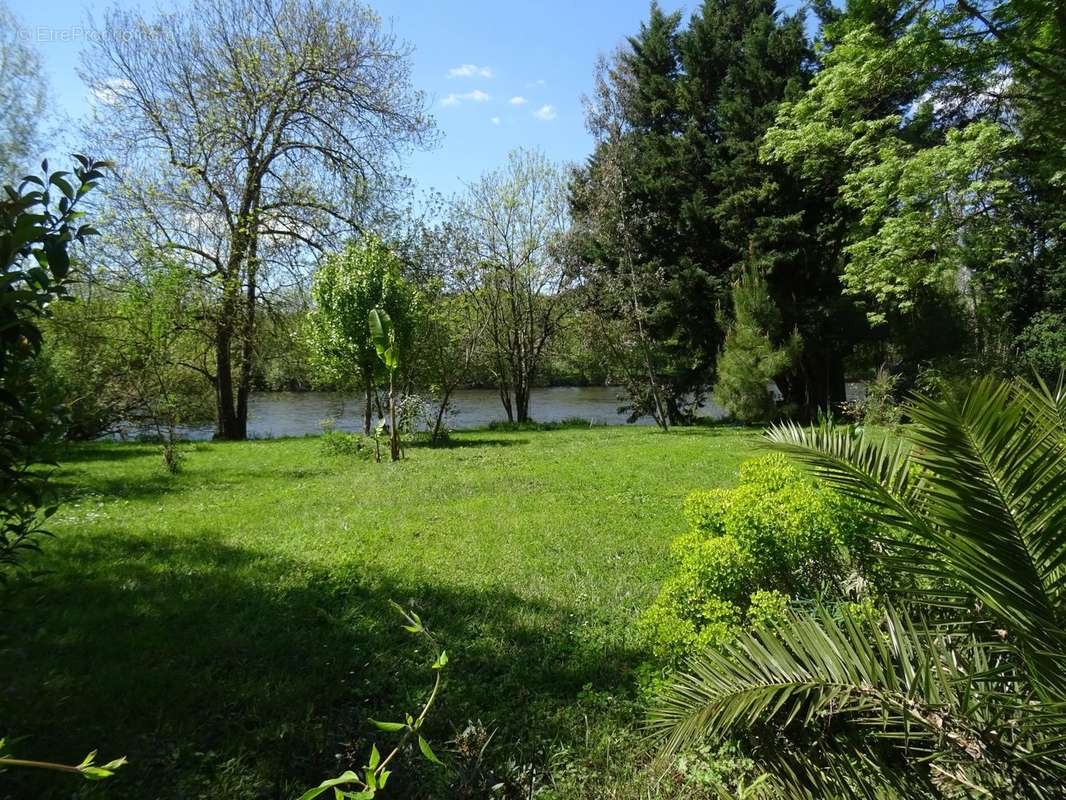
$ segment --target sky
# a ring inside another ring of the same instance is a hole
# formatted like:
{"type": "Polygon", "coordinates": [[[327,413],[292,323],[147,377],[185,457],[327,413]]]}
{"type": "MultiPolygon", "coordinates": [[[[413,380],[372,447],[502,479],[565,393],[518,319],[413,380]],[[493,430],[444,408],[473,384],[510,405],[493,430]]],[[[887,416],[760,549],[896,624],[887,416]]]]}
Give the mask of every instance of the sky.
{"type": "MultiPolygon", "coordinates": [[[[591,90],[595,62],[600,53],[610,53],[647,18],[649,0],[544,0],[540,3],[509,0],[371,0],[370,4],[398,37],[413,46],[412,73],[414,87],[425,91],[442,137],[433,151],[410,154],[403,165],[405,173],[414,180],[417,191],[455,192],[505,161],[508,152],[519,147],[536,147],[556,162],[581,162],[593,147],[585,128],[581,96],[591,90]]],[[[89,93],[76,73],[81,53],[89,41],[89,4],[82,0],[6,0],[23,27],[20,34],[40,52],[56,108],[76,120],[89,110],[89,93]]],[[[143,9],[172,8],[183,0],[117,0],[118,6],[143,9]]],[[[665,10],[690,12],[696,3],[661,0],[665,10]]]]}

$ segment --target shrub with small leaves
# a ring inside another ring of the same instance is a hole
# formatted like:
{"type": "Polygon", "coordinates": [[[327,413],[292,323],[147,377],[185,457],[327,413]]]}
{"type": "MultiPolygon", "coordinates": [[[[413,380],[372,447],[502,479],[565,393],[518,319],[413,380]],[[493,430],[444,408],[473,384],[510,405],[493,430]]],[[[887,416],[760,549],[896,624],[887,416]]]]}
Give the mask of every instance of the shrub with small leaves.
{"type": "Polygon", "coordinates": [[[784,618],[790,603],[817,598],[843,597],[857,583],[848,579],[864,562],[875,528],[855,503],[808,478],[782,456],[773,455],[746,462],[741,468],[737,487],[693,492],[684,503],[684,514],[691,528],[671,545],[677,571],[666,580],[655,603],[640,621],[658,657],[672,661],[685,657],[710,644],[725,642],[744,626],[771,625],[784,618]]]}

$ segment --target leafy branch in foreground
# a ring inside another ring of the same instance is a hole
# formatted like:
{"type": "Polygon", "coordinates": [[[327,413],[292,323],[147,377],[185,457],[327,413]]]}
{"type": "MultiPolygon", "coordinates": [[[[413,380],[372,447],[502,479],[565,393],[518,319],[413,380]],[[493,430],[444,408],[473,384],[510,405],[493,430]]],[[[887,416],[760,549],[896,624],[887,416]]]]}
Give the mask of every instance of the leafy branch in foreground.
{"type": "Polygon", "coordinates": [[[7,753],[5,739],[0,739],[0,769],[7,767],[23,767],[44,769],[78,774],[89,780],[101,780],[111,777],[115,771],[127,763],[126,757],[122,757],[101,765],[95,763],[96,751],[90,752],[78,765],[70,765],[51,762],[14,758],[7,753]]]}
{"type": "Polygon", "coordinates": [[[768,433],[769,443],[813,468],[826,482],[875,509],[872,513],[904,534],[884,542],[888,565],[913,579],[882,613],[859,613],[844,607],[791,616],[772,629],[750,631],[693,659],[660,697],[650,723],[670,753],[708,736],[747,733],[778,797],[1061,797],[1066,773],[1066,437],[1064,389],[983,380],[961,395],[939,401],[918,397],[909,402],[905,442],[875,442],[849,428],[777,426],[768,433]]]}
{"type": "Polygon", "coordinates": [[[47,161],[41,163],[42,175],[26,175],[17,187],[4,186],[0,198],[0,581],[4,581],[6,568],[17,566],[24,551],[40,549],[37,540],[44,532],[40,526],[57,509],[45,474],[39,467],[48,461],[45,450],[63,432],[63,425],[45,394],[38,368],[43,341],[42,321],[50,315],[53,304],[67,295],[71,265],[70,248],[98,234],[92,226],[82,223],[84,199],[97,185],[111,164],[75,154],[75,170],[50,172],[47,161]]]}
{"type": "Polygon", "coordinates": [[[436,649],[436,656],[431,668],[435,674],[433,686],[427,699],[417,715],[406,714],[404,722],[393,722],[370,720],[378,729],[390,733],[402,733],[400,739],[388,754],[382,757],[376,745],[372,745],[367,763],[358,771],[349,770],[336,777],[325,781],[301,795],[299,800],[312,800],[330,789],[334,791],[335,800],[371,800],[379,790],[384,789],[391,773],[386,767],[415,737],[421,753],[426,760],[439,766],[444,766],[420,731],[429,712],[438,696],[442,681],[442,671],[448,663],[447,651],[437,647],[435,639],[415,612],[406,610],[392,602],[393,607],[404,617],[404,629],[413,634],[425,637],[436,649]]]}

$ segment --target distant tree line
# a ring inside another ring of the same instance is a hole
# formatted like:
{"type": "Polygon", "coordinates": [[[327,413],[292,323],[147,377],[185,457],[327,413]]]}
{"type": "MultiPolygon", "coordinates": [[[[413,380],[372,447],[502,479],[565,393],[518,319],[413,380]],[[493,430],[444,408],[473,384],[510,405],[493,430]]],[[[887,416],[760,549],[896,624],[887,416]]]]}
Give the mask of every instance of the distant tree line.
{"type": "MultiPolygon", "coordinates": [[[[384,30],[371,9],[349,0],[197,0],[174,15],[108,12],[82,71],[97,100],[86,139],[116,167],[99,207],[101,241],[74,254],[69,294],[82,302],[60,307],[46,321],[41,366],[68,407],[71,435],[89,437],[133,421],[172,431],[189,422],[213,419],[219,438],[246,437],[249,394],[254,390],[323,388],[358,392],[370,414],[382,407],[383,385],[369,342],[346,365],[324,362],[313,324],[329,281],[364,281],[365,249],[373,241],[420,300],[398,386],[436,398],[441,422],[459,387],[493,386],[509,421],[528,420],[532,387],[556,383],[615,384],[630,418],[650,417],[663,428],[687,422],[713,397],[744,422],[840,410],[847,380],[879,377],[895,396],[927,383],[989,373],[1037,372],[1053,378],[1066,362],[1066,275],[1062,253],[1065,101],[1059,19],[1044,5],[903,0],[814,3],[818,33],[812,41],[805,16],[780,12],[771,0],[705,2],[686,20],[653,4],[641,29],[597,65],[585,107],[595,149],[581,166],[555,166],[538,152],[520,151],[459,194],[413,205],[397,157],[436,138],[423,95],[410,84],[409,47],[384,30]]],[[[4,67],[34,90],[3,124],[11,142],[28,140],[45,93],[32,81],[34,54],[17,47],[4,67]]],[[[12,165],[32,146],[3,146],[12,165]]]]}

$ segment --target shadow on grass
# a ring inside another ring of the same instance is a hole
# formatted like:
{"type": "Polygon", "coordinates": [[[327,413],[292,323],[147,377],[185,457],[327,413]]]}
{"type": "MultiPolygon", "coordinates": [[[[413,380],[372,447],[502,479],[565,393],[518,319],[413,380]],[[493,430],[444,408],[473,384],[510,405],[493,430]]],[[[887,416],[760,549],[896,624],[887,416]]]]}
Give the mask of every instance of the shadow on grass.
{"type": "MultiPolygon", "coordinates": [[[[622,646],[578,640],[573,610],[530,601],[504,588],[462,590],[389,575],[370,575],[353,563],[328,572],[304,563],[227,546],[205,532],[184,537],[142,538],[95,536],[56,550],[49,573],[32,585],[15,583],[0,594],[7,621],[0,636],[6,678],[0,692],[0,718],[19,755],[75,762],[94,747],[108,758],[127,754],[131,763],[89,795],[111,798],[248,797],[289,798],[365,758],[371,739],[387,745],[391,736],[372,729],[367,718],[400,719],[422,701],[432,682],[432,656],[423,640],[402,631],[390,599],[416,609],[451,655],[442,699],[431,715],[427,735],[439,744],[474,718],[493,723],[498,739],[526,749],[521,758],[536,758],[537,743],[563,738],[560,722],[585,684],[623,686],[640,657],[622,646]]],[[[32,771],[0,775],[0,797],[67,797],[84,787],[69,776],[32,771]]],[[[390,785],[390,797],[448,797],[445,774],[415,760],[400,765],[390,785]]]]}
{"type": "Polygon", "coordinates": [[[404,443],[405,449],[441,449],[445,450],[463,448],[499,447],[506,447],[522,445],[526,445],[530,443],[528,439],[502,438],[461,438],[454,435],[448,438],[436,441],[424,440],[418,440],[404,443]]]}
{"type": "Polygon", "coordinates": [[[106,461],[110,462],[147,457],[154,457],[161,458],[161,446],[157,444],[137,442],[80,442],[75,444],[68,444],[57,449],[55,456],[60,465],[75,464],[98,461],[106,461]]]}

